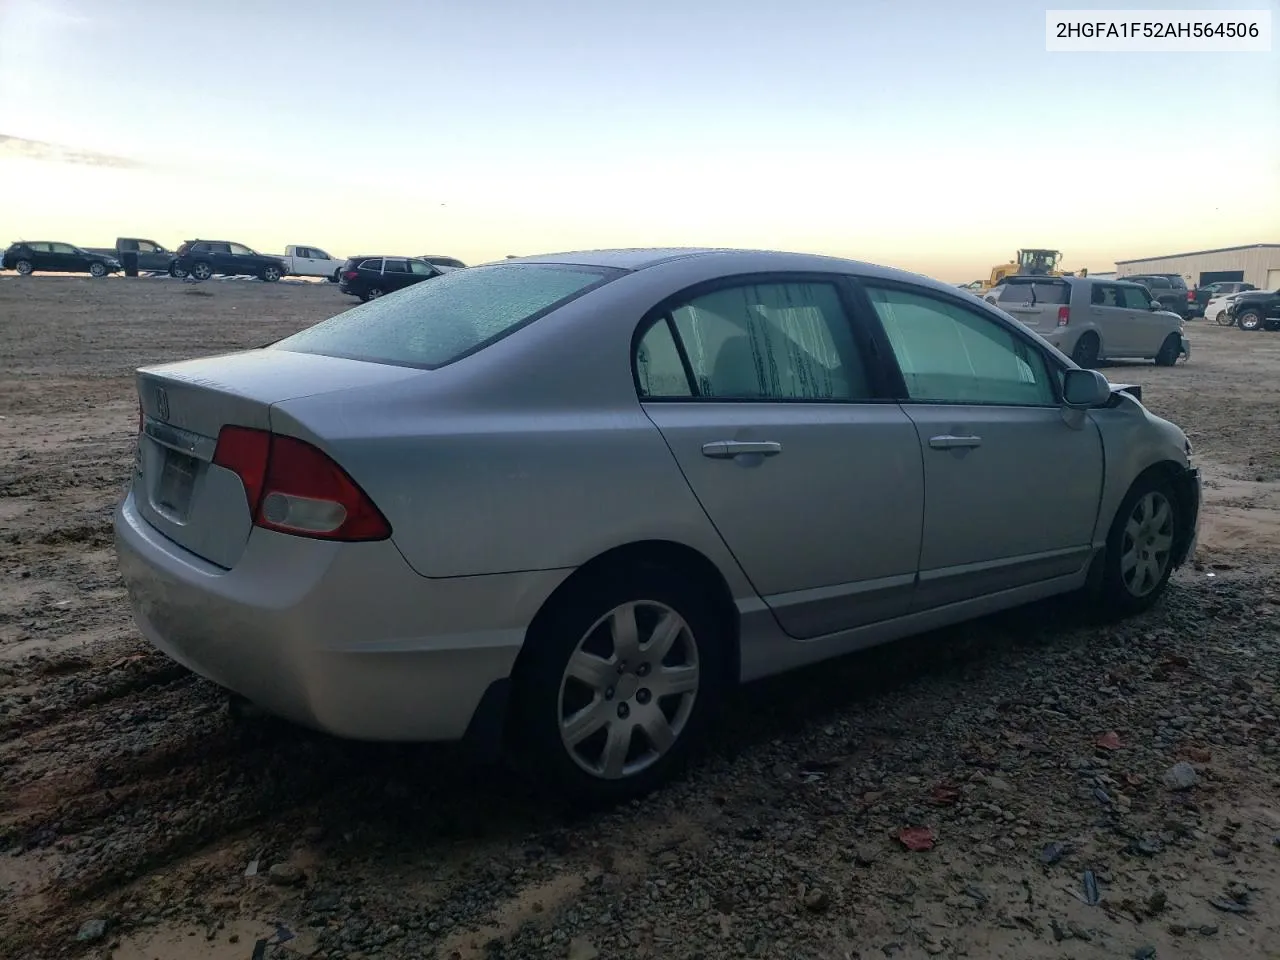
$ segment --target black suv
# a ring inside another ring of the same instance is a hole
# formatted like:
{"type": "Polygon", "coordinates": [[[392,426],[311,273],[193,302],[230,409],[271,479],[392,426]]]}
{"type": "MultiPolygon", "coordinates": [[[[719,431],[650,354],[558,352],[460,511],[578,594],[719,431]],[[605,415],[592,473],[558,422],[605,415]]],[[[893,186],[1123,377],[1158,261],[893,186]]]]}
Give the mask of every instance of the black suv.
{"type": "Polygon", "coordinates": [[[191,240],[179,247],[169,265],[169,273],[176,278],[189,275],[198,280],[205,280],[214,275],[237,276],[253,276],[267,282],[277,282],[285,273],[285,265],[279,257],[260,254],[248,247],[238,243],[223,241],[191,240]]]}
{"type": "Polygon", "coordinates": [[[340,273],[339,289],[342,293],[359,297],[363,302],[440,275],[444,272],[438,267],[420,258],[369,256],[348,258],[340,273]]]}
{"type": "Polygon", "coordinates": [[[88,251],[71,244],[45,241],[19,241],[11,245],[0,259],[0,268],[16,270],[20,275],[29,275],[36,271],[51,272],[88,273],[95,277],[103,277],[122,269],[120,261],[113,257],[88,251]]]}
{"type": "Polygon", "coordinates": [[[1226,308],[1227,315],[1243,330],[1280,330],[1280,289],[1273,291],[1252,291],[1239,294],[1226,308]]]}
{"type": "Polygon", "coordinates": [[[1140,284],[1146,287],[1153,298],[1159,301],[1166,310],[1176,313],[1184,319],[1191,317],[1196,303],[1194,293],[1187,288],[1184,278],[1177,274],[1144,274],[1120,277],[1116,279],[1140,284]]]}

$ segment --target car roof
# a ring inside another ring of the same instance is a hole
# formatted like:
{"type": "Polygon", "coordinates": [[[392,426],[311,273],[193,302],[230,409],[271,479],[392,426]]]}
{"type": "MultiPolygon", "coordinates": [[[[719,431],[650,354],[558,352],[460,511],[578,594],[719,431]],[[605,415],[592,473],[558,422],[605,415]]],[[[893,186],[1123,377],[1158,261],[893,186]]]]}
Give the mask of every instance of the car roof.
{"type": "MultiPolygon", "coordinates": [[[[955,286],[909,271],[835,256],[746,248],[639,248],[584,250],[505,259],[494,263],[547,263],[617,269],[634,272],[684,260],[717,260],[750,262],[749,272],[759,272],[770,268],[790,271],[849,272],[876,279],[899,279],[955,293],[955,286]]],[[[726,269],[735,269],[731,264],[726,263],[726,269]]]]}

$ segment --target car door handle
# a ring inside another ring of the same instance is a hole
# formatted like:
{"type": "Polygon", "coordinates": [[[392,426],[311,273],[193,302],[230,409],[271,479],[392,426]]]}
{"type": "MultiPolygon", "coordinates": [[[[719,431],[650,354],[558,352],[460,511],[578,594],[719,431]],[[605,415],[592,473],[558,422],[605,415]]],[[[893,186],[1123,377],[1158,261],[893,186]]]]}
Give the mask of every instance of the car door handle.
{"type": "Polygon", "coordinates": [[[740,455],[749,454],[759,454],[765,456],[773,456],[781,453],[782,448],[779,442],[720,441],[704,443],[701,449],[704,456],[715,459],[730,459],[740,455]]]}
{"type": "Polygon", "coordinates": [[[929,442],[930,448],[937,449],[973,448],[980,446],[982,441],[979,436],[964,436],[942,435],[930,438],[929,442]]]}

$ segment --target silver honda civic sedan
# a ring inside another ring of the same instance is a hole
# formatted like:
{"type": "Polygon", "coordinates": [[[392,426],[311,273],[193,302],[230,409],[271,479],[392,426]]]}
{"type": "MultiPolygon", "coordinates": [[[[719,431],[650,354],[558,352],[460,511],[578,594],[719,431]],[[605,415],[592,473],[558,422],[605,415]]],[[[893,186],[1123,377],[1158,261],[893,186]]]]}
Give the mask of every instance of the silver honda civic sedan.
{"type": "Polygon", "coordinates": [[[674,772],[732,685],[1056,594],[1081,591],[1100,612],[1128,615],[1152,605],[1194,546],[1201,486],[1185,433],[1143,407],[1139,391],[1082,368],[1000,310],[950,286],[908,273],[841,259],[774,252],[662,249],[587,252],[517,259],[459,270],[355,308],[264,348],[139,369],[140,426],[133,486],[115,515],[117,551],[140,630],[171,658],[266,710],[343,737],[378,740],[460,740],[516,758],[547,786],[605,801],[643,792],[674,772]]]}

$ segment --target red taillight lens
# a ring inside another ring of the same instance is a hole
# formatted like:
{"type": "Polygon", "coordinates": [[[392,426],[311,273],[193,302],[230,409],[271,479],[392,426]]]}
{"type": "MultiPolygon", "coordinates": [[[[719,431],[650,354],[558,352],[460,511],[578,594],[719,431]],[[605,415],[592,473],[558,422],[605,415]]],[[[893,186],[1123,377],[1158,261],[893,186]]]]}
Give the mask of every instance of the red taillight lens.
{"type": "Polygon", "coordinates": [[[343,272],[343,278],[349,282],[355,280],[358,276],[358,271],[353,270],[343,272]]]}
{"type": "Polygon", "coordinates": [[[1059,307],[1057,315],[1057,325],[1060,327],[1068,325],[1070,317],[1070,307],[1065,305],[1059,307]]]}
{"type": "Polygon", "coordinates": [[[385,539],[391,535],[389,524],[374,504],[342,468],[320,450],[302,440],[249,428],[226,426],[220,431],[213,462],[238,474],[243,484],[255,525],[287,534],[340,541],[364,541],[385,539]]]}

